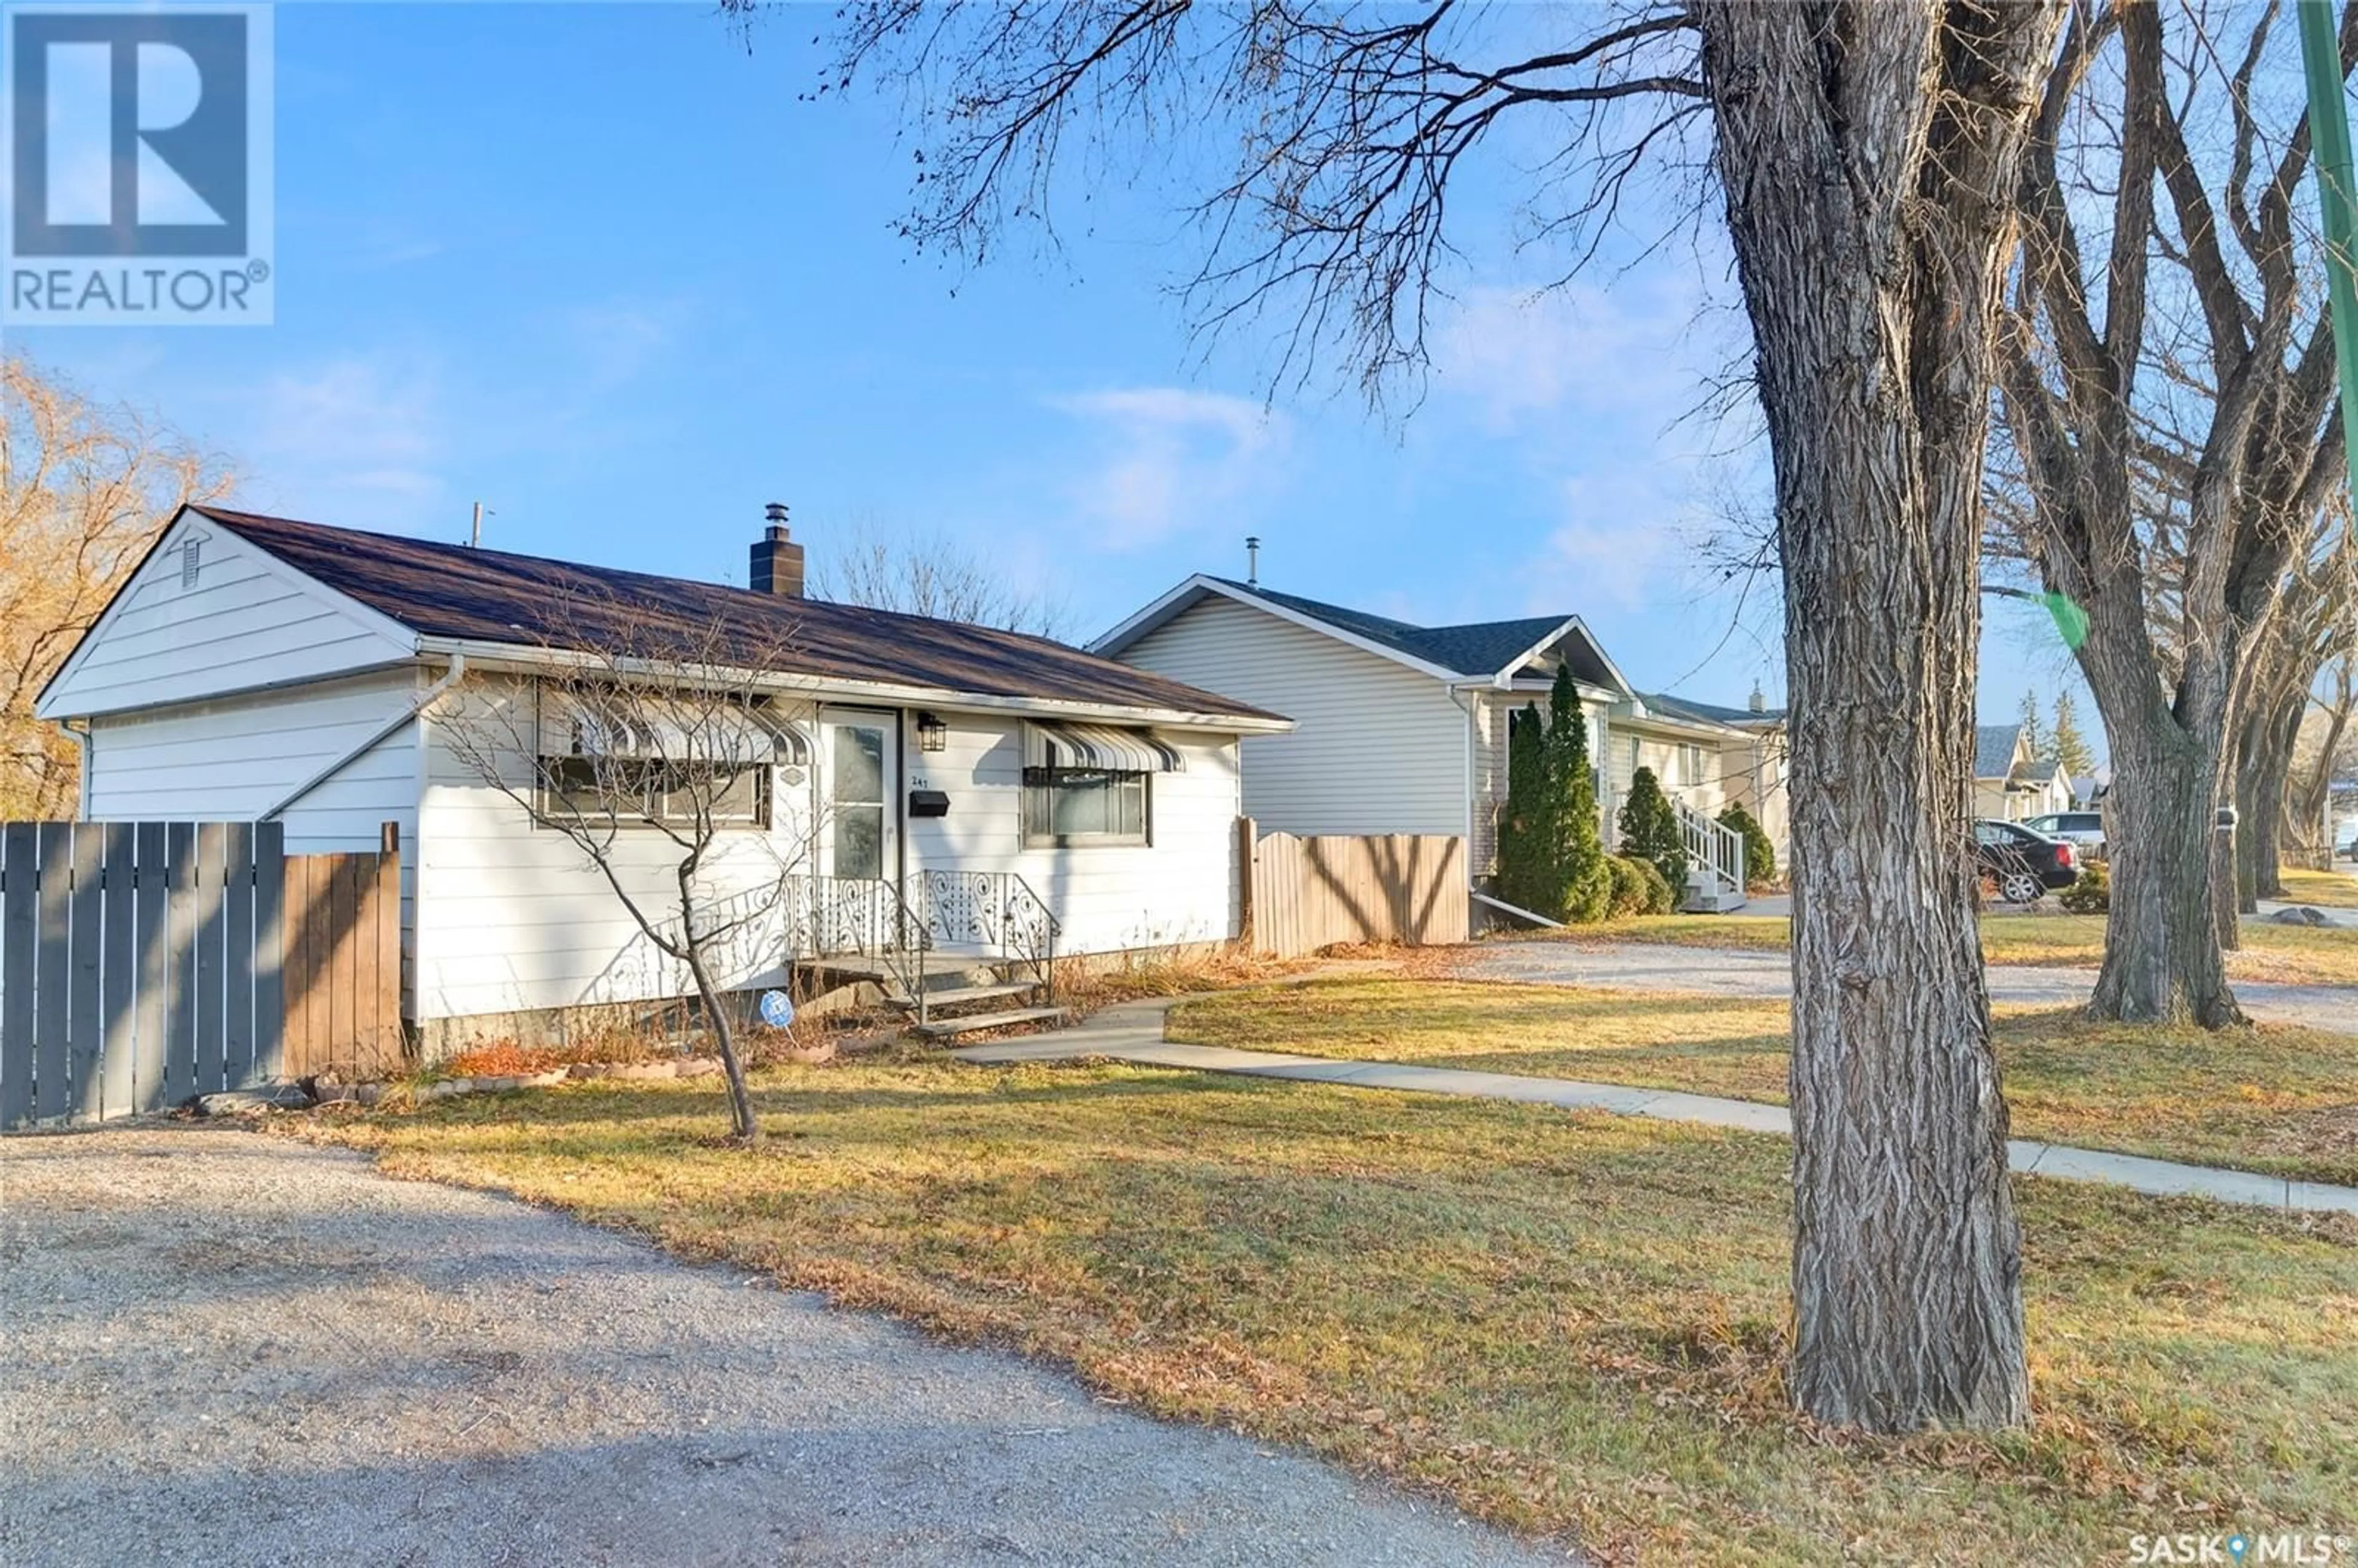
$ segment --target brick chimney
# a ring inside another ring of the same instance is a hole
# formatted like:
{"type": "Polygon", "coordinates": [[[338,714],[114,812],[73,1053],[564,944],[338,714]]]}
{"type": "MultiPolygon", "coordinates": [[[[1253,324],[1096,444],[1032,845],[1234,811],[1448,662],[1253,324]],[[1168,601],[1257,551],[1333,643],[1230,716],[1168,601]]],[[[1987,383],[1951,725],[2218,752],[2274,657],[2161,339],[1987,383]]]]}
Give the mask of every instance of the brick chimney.
{"type": "Polygon", "coordinates": [[[799,598],[805,594],[805,551],[803,546],[791,542],[786,525],[788,512],[785,504],[772,503],[765,508],[768,521],[764,537],[751,546],[749,585],[753,592],[799,598]]]}

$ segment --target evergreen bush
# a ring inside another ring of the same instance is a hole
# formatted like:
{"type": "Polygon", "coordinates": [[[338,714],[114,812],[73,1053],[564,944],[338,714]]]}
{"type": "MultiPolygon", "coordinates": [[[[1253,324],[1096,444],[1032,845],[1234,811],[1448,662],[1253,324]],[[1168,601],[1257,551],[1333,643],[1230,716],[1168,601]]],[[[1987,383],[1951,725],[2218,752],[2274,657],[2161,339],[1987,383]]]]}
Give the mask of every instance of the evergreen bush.
{"type": "Polygon", "coordinates": [[[1747,889],[1765,887],[1774,882],[1777,874],[1774,847],[1765,830],[1740,804],[1731,803],[1717,815],[1717,822],[1740,833],[1745,842],[1745,875],[1747,889]]]}
{"type": "Polygon", "coordinates": [[[2059,903],[2068,913],[2086,914],[2109,914],[2109,881],[2105,865],[2099,860],[2082,863],[2077,881],[2059,895],[2059,903]]]}
{"type": "Polygon", "coordinates": [[[1687,860],[1683,839],[1674,810],[1650,769],[1636,769],[1619,818],[1622,854],[1650,861],[1674,891],[1682,892],[1686,886],[1687,860]]]}

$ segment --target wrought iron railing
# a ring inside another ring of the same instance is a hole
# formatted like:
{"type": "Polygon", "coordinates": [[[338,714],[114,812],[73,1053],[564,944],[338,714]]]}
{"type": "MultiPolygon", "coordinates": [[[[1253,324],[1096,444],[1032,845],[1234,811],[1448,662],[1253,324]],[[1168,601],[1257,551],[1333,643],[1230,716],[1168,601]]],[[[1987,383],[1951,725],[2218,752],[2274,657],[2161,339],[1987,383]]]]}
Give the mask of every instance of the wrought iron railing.
{"type": "Polygon", "coordinates": [[[1055,957],[1061,925],[1044,902],[1017,872],[947,871],[920,871],[905,899],[892,882],[880,878],[790,877],[785,887],[786,935],[790,952],[799,957],[860,956],[881,962],[917,1008],[919,1022],[926,1022],[925,954],[940,948],[979,949],[979,957],[1029,969],[1048,997],[1053,995],[1055,957]]]}
{"type": "Polygon", "coordinates": [[[1046,994],[1053,995],[1053,967],[1060,925],[1052,911],[1019,873],[1004,871],[930,870],[920,872],[914,902],[930,939],[938,946],[978,946],[1010,963],[1028,967],[1046,994]]]}
{"type": "Polygon", "coordinates": [[[851,878],[815,875],[789,877],[784,887],[788,951],[798,957],[821,957],[854,955],[880,961],[918,1009],[921,1023],[925,1018],[925,954],[932,945],[926,922],[906,903],[892,881],[878,878],[851,878]]]}

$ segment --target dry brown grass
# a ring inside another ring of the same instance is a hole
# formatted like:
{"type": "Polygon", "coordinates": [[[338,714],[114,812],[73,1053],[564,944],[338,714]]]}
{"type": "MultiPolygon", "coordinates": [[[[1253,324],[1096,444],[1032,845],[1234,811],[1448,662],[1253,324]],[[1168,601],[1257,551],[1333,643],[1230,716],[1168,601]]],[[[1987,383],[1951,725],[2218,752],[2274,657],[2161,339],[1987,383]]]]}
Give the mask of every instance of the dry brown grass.
{"type": "MultiPolygon", "coordinates": [[[[1205,999],[1174,1011],[1168,1027],[1173,1039],[1254,1049],[1593,1080],[1780,1103],[1787,1098],[1788,1005],[1779,1000],[1472,982],[1424,982],[1363,977],[1205,999]]],[[[1998,1009],[1995,1031],[2015,1134],[2023,1137],[2358,1185],[2358,1037],[2280,1024],[2224,1032],[2092,1023],[2071,1010],[1998,1009]]]]}
{"type": "Polygon", "coordinates": [[[773,1141],[754,1154],[715,1147],[720,1099],[712,1085],[590,1086],[362,1119],[321,1132],[371,1148],[393,1173],[497,1187],[648,1235],[689,1259],[727,1259],[960,1339],[1002,1344],[1066,1363],[1109,1399],[1297,1445],[1526,1531],[1571,1534],[1607,1563],[2115,1562],[2133,1530],[2358,1523],[2358,1227],[2030,1181],[2019,1184],[2037,1419],[2025,1432],[1878,1440],[1816,1429],[1786,1411],[1779,1370],[1787,1313],[1789,1153],[1781,1140],[1527,1107],[1109,1066],[988,1070],[913,1056],[763,1074],[757,1085],[773,1141]]]}
{"type": "MultiPolygon", "coordinates": [[[[2281,926],[2248,918],[2242,923],[2243,949],[2227,955],[2227,969],[2232,979],[2282,983],[2358,986],[2358,930],[2281,926]]],[[[1693,914],[1625,918],[1545,935],[1551,938],[1595,943],[1639,943],[1782,952],[1790,946],[1790,923],[1782,916],[1693,914]]],[[[2103,962],[2105,921],[2101,915],[1990,914],[1981,921],[1983,948],[1988,964],[2095,968],[2103,962]]]]}

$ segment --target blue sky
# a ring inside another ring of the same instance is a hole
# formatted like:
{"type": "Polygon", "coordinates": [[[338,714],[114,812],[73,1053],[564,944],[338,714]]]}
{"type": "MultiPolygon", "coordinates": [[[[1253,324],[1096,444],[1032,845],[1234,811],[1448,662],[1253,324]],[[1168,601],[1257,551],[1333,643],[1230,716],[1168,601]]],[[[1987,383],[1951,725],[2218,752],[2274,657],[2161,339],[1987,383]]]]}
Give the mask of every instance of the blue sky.
{"type": "MultiPolygon", "coordinates": [[[[263,330],[23,330],[8,341],[102,398],[132,402],[223,455],[256,509],[419,535],[462,538],[473,500],[493,507],[487,544],[741,583],[763,502],[784,500],[816,556],[847,525],[942,531],[1072,610],[1072,635],[1092,636],[1195,569],[1242,575],[1244,535],[1261,536],[1265,583],[1430,622],[1577,611],[1638,685],[1738,703],[1756,679],[1781,697],[1774,623],[1697,564],[1695,543],[1730,505],[1761,510],[1765,459],[1747,423],[1698,416],[1706,382],[1736,362],[1742,341],[1721,259],[1677,253],[1535,296],[1547,259],[1517,251],[1508,216],[1476,220],[1437,321],[1437,373],[1412,416],[1374,416],[1346,381],[1270,394],[1264,341],[1198,342],[1170,290],[1195,260],[1186,157],[1152,160],[1165,178],[1094,179],[1065,211],[1058,248],[1021,239],[979,270],[918,257],[891,229],[908,203],[912,164],[887,99],[798,100],[817,78],[825,9],[795,13],[745,39],[702,5],[281,5],[276,13],[276,325],[263,330]]],[[[1985,644],[1984,715],[2011,719],[2027,684],[2052,692],[2064,665],[2045,617],[1996,604],[1985,644]]]]}

